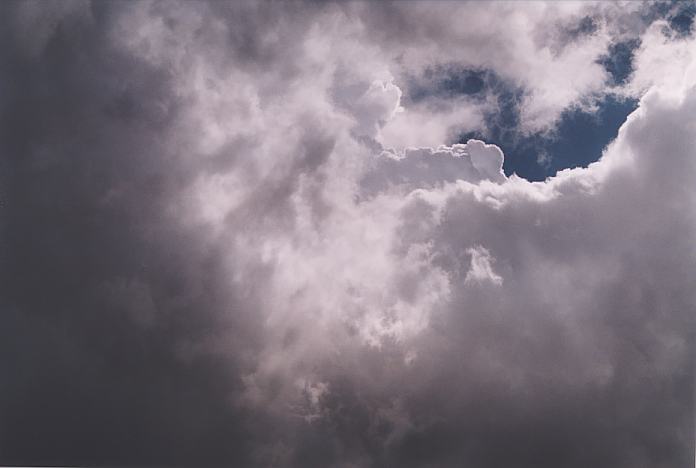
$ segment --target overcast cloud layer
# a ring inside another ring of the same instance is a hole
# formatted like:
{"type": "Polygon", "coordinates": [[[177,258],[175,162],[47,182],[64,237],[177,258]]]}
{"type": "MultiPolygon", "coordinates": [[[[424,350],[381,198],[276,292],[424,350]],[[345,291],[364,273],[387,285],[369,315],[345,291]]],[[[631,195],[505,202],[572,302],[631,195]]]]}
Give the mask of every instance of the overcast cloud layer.
{"type": "Polygon", "coordinates": [[[694,461],[694,339],[696,304],[696,39],[673,21],[685,4],[649,3],[464,3],[28,2],[0,4],[0,460],[1,464],[267,467],[680,468],[694,461]],[[459,140],[467,132],[485,133],[500,111],[502,91],[513,89],[520,118],[513,131],[521,135],[553,133],[562,113],[571,108],[593,112],[603,97],[634,98],[640,102],[598,161],[537,183],[503,173],[504,154],[493,141],[459,140]],[[628,41],[636,46],[625,79],[619,83],[603,64],[617,45],[628,41]],[[476,73],[460,92],[452,92],[452,75],[476,73]]]}

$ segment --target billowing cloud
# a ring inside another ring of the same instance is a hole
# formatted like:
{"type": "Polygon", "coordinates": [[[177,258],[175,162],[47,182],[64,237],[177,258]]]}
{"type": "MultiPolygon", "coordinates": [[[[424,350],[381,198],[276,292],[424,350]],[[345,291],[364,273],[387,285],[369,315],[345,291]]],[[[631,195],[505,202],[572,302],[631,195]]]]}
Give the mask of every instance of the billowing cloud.
{"type": "Polygon", "coordinates": [[[671,35],[668,23],[647,20],[642,5],[510,3],[302,4],[123,2],[44,4],[21,2],[3,5],[0,52],[2,284],[0,332],[0,461],[7,464],[261,466],[677,467],[691,464],[693,442],[696,195],[696,76],[690,35],[671,35]],[[470,83],[472,92],[444,93],[434,72],[477,69],[520,91],[520,132],[546,132],[568,106],[590,106],[597,94],[623,93],[641,100],[600,160],[585,168],[568,169],[541,183],[503,174],[504,154],[494,141],[458,141],[455,135],[480,128],[498,103],[485,83],[470,83]],[[614,82],[599,62],[612,43],[640,38],[631,72],[623,83],[614,82]],[[416,99],[415,86],[431,91],[416,99]]]}

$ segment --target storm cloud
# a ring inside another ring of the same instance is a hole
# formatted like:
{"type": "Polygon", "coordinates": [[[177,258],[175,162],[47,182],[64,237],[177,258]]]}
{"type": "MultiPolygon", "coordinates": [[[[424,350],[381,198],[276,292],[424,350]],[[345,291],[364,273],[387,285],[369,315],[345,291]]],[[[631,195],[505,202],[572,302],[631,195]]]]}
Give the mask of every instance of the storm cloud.
{"type": "Polygon", "coordinates": [[[696,38],[674,18],[684,16],[680,4],[417,2],[383,3],[143,2],[6,2],[0,8],[0,463],[10,465],[308,467],[687,467],[694,458],[694,355],[696,255],[696,38]],[[460,140],[465,133],[491,134],[489,126],[507,124],[519,135],[549,135],[568,109],[592,114],[606,97],[639,102],[600,157],[587,167],[570,167],[539,183],[503,172],[504,154],[494,141],[460,140]],[[517,121],[505,122],[500,95],[512,89],[517,121]],[[631,44],[630,57],[613,57],[618,44],[631,44]]]}

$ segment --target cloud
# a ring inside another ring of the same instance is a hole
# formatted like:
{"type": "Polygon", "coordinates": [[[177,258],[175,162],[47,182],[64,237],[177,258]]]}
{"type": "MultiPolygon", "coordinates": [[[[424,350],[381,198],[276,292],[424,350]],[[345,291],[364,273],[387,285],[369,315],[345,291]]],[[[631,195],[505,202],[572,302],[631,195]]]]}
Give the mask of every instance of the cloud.
{"type": "MultiPolygon", "coordinates": [[[[558,4],[540,2],[524,4],[504,3],[491,10],[485,4],[443,2],[435,5],[414,2],[406,4],[386,4],[377,7],[357,4],[349,10],[359,17],[388,58],[397,58],[394,68],[412,74],[443,65],[492,70],[513,88],[521,87],[524,91],[519,103],[522,115],[520,131],[534,133],[551,129],[565,108],[581,105],[603,91],[609,76],[598,61],[618,34],[617,17],[625,18],[633,14],[638,5],[626,4],[622,11],[609,4],[577,2],[558,4]],[[590,21],[591,27],[582,27],[590,21]]],[[[640,30],[642,23],[635,20],[636,25],[624,26],[622,33],[640,30]]]]}
{"type": "Polygon", "coordinates": [[[662,21],[655,21],[643,36],[641,45],[636,53],[634,66],[635,70],[630,81],[625,87],[627,92],[634,95],[641,95],[645,90],[657,85],[661,86],[663,93],[669,92],[667,88],[673,88],[678,93],[684,86],[688,86],[693,78],[694,72],[693,47],[694,37],[672,38],[666,22],[662,21]]]}
{"type": "Polygon", "coordinates": [[[490,254],[486,249],[479,247],[475,248],[470,248],[466,251],[471,255],[471,268],[467,273],[464,280],[465,283],[470,282],[490,281],[491,283],[499,285],[502,284],[502,278],[493,271],[491,264],[491,259],[490,254]]]}
{"type": "Polygon", "coordinates": [[[31,3],[7,3],[2,19],[2,135],[2,294],[0,326],[0,461],[7,464],[265,466],[513,466],[586,467],[687,466],[693,441],[694,234],[696,81],[688,36],[669,42],[656,25],[644,32],[631,4],[626,12],[603,4],[445,4],[303,4],[114,2],[40,9],[31,3]],[[609,77],[596,62],[618,31],[643,38],[623,91],[642,99],[598,162],[537,183],[502,174],[503,152],[491,141],[447,141],[456,125],[480,125],[491,96],[411,99],[409,78],[445,62],[484,68],[523,89],[521,120],[527,132],[547,128],[564,108],[606,88],[609,77]],[[25,25],[34,25],[38,34],[27,36],[25,25]]]}
{"type": "Polygon", "coordinates": [[[386,190],[393,189],[409,192],[422,188],[439,186],[459,180],[473,181],[488,180],[500,182],[506,179],[502,171],[503,157],[502,151],[496,145],[486,145],[483,141],[471,139],[465,144],[457,144],[450,146],[442,145],[436,148],[408,148],[401,152],[383,151],[378,154],[360,182],[361,188],[367,195],[373,195],[386,190]]]}

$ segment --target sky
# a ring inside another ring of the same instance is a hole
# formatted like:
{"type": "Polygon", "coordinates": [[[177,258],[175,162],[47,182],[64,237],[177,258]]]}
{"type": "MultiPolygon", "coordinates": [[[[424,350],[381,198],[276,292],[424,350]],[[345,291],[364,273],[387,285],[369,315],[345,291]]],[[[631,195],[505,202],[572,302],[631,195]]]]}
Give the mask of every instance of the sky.
{"type": "Polygon", "coordinates": [[[691,466],[694,459],[696,288],[696,43],[693,2],[462,2],[24,1],[0,3],[0,466],[207,467],[677,468],[691,466]]]}

